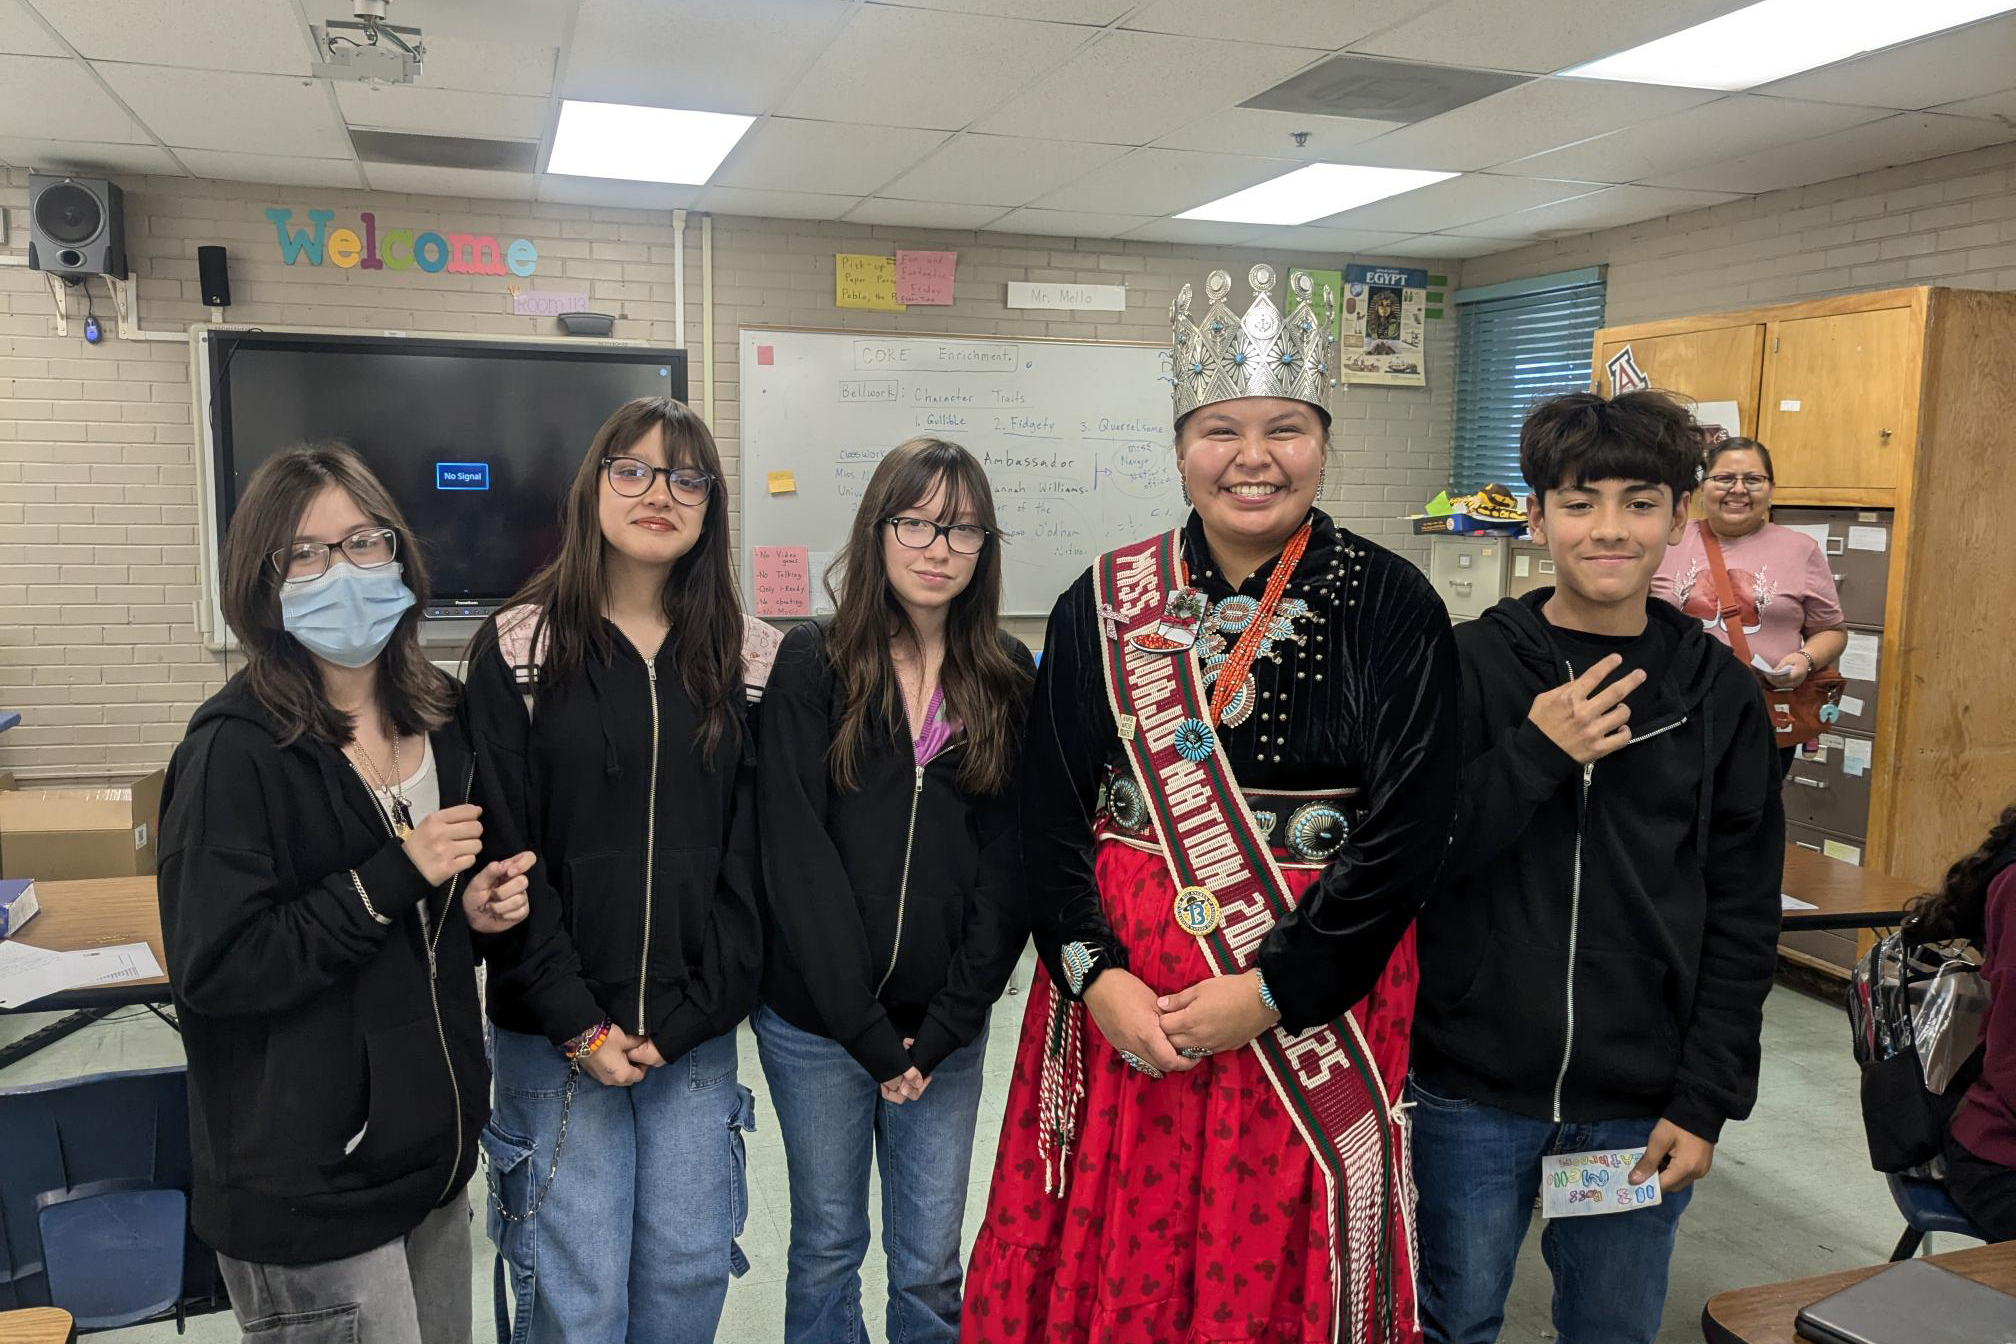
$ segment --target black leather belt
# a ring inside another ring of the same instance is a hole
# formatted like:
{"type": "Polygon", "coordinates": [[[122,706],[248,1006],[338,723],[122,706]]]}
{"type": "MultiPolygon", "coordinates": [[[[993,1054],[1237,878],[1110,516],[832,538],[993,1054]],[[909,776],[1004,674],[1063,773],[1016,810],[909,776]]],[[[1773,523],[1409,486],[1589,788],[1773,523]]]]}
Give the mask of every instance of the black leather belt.
{"type": "MultiPolygon", "coordinates": [[[[1287,852],[1292,863],[1325,864],[1346,842],[1355,819],[1359,791],[1355,789],[1281,792],[1241,790],[1246,802],[1273,849],[1287,852]]],[[[1109,769],[1101,787],[1096,809],[1095,832],[1103,830],[1128,840],[1158,848],[1161,842],[1145,797],[1132,775],[1109,769]]]]}

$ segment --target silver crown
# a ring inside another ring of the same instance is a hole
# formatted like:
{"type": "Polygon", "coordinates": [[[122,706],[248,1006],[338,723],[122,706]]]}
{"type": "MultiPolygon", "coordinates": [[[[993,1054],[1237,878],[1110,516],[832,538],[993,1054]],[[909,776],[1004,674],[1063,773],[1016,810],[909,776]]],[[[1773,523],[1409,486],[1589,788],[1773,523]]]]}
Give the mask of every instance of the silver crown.
{"type": "Polygon", "coordinates": [[[1306,274],[1292,278],[1293,297],[1285,322],[1271,295],[1277,276],[1271,265],[1253,265],[1247,277],[1255,298],[1243,317],[1235,317],[1227,303],[1232,280],[1225,270],[1212,271],[1205,286],[1210,305],[1201,322],[1191,319],[1192,286],[1185,284],[1171,306],[1174,416],[1178,420],[1199,407],[1226,400],[1249,397],[1279,397],[1306,401],[1329,415],[1326,399],[1330,387],[1336,299],[1327,284],[1323,291],[1321,316],[1311,304],[1312,282],[1306,274]]]}

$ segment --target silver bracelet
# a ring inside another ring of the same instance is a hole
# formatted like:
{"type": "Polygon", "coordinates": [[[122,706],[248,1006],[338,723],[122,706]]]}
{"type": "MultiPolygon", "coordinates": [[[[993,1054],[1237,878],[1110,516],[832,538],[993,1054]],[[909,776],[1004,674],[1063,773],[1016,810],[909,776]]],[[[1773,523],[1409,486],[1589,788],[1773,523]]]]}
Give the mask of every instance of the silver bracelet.
{"type": "Polygon", "coordinates": [[[373,904],[357,872],[353,869],[348,872],[354,888],[368,915],[381,926],[388,926],[393,922],[379,913],[373,904]]]}
{"type": "Polygon", "coordinates": [[[1097,959],[1099,950],[1081,940],[1063,944],[1058,957],[1065,975],[1067,988],[1074,998],[1082,996],[1083,989],[1097,959]]]}

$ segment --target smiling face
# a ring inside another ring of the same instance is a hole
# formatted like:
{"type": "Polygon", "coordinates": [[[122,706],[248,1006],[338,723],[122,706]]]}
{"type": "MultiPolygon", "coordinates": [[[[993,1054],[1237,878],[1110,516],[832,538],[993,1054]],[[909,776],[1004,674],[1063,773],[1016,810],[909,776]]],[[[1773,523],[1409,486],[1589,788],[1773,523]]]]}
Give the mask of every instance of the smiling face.
{"type": "MultiPolygon", "coordinates": [[[[923,548],[908,547],[898,538],[899,527],[885,521],[880,528],[883,564],[888,582],[898,601],[914,613],[947,607],[971,582],[979,562],[979,554],[962,554],[952,549],[948,535],[939,535],[923,548]]],[[[942,473],[934,478],[927,493],[890,516],[908,519],[921,519],[943,524],[982,525],[978,513],[969,501],[962,501],[956,513],[947,509],[947,483],[942,473]]]]}
{"type": "Polygon", "coordinates": [[[1181,425],[1177,445],[1178,467],[1209,538],[1226,540],[1245,548],[1281,545],[1301,525],[1315,501],[1327,436],[1318,411],[1307,402],[1284,398],[1248,397],[1214,403],[1192,412],[1181,425]]]}
{"type": "Polygon", "coordinates": [[[1592,607],[1641,606],[1668,546],[1677,542],[1686,524],[1687,495],[1675,500],[1668,485],[1613,479],[1549,489],[1543,499],[1528,499],[1529,525],[1535,538],[1546,544],[1556,565],[1559,586],[1592,607]]]}
{"type": "Polygon", "coordinates": [[[1733,538],[1745,536],[1760,529],[1766,521],[1774,487],[1768,466],[1757,452],[1747,449],[1733,449],[1716,455],[1702,484],[1706,508],[1705,514],[1718,536],[1733,538]]]}
{"type": "MultiPolygon", "coordinates": [[[[706,503],[687,505],[673,498],[665,477],[655,475],[646,494],[630,498],[616,491],[605,468],[601,473],[597,503],[600,530],[607,546],[632,562],[654,566],[670,566],[690,552],[705,531],[706,503]]],[[[618,455],[639,460],[655,467],[695,467],[696,463],[667,461],[664,425],[656,422],[618,455]]]]}

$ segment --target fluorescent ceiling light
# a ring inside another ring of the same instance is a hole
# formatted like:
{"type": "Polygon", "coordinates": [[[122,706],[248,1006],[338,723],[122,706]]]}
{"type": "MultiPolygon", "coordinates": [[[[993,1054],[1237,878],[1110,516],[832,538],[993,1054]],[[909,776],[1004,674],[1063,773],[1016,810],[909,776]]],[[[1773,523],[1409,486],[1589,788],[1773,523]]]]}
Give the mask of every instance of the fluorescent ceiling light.
{"type": "Polygon", "coordinates": [[[631,105],[565,100],[562,109],[547,171],[559,174],[677,184],[704,184],[752,124],[754,117],[631,105]]]}
{"type": "Polygon", "coordinates": [[[1299,225],[1456,176],[1448,172],[1321,163],[1310,165],[1174,216],[1179,219],[1274,225],[1299,225]]]}
{"type": "Polygon", "coordinates": [[[1742,90],[2016,9],[2011,0],[1763,0],[1736,11],[1628,50],[1561,72],[1567,76],[1718,90],[1742,90]]]}

